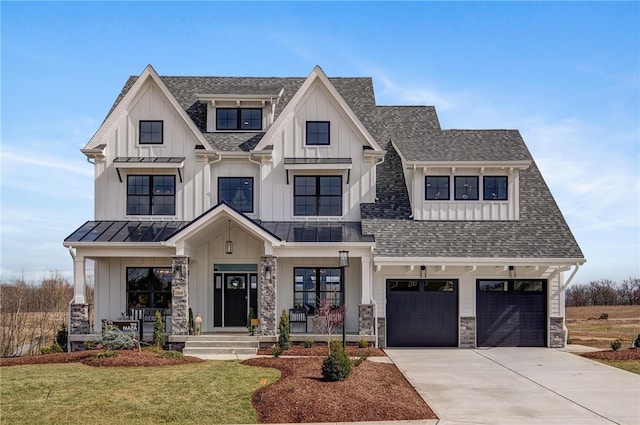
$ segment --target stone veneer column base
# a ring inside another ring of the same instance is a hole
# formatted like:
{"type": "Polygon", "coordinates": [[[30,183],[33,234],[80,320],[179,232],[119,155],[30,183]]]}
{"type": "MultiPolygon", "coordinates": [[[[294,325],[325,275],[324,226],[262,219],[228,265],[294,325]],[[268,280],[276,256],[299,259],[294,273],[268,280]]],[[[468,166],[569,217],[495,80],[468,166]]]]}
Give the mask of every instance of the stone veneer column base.
{"type": "Polygon", "coordinates": [[[273,336],[277,335],[277,320],[278,316],[277,307],[277,258],[273,256],[266,256],[261,258],[260,271],[260,283],[259,310],[260,326],[259,331],[261,336],[273,336]]]}
{"type": "Polygon", "coordinates": [[[358,323],[359,335],[367,335],[367,336],[375,334],[374,319],[374,306],[371,304],[362,304],[358,306],[359,308],[359,312],[358,323]]]}
{"type": "Polygon", "coordinates": [[[549,348],[563,348],[565,345],[565,337],[566,337],[564,329],[564,317],[550,317],[549,326],[549,348]]]}
{"type": "Polygon", "coordinates": [[[172,257],[172,335],[189,335],[189,321],[188,312],[189,308],[188,301],[188,264],[189,258],[185,256],[172,257]]]}
{"type": "Polygon", "coordinates": [[[386,348],[386,318],[378,318],[378,347],[381,348],[386,348]]]}
{"type": "Polygon", "coordinates": [[[90,333],[89,310],[89,304],[70,304],[70,313],[69,334],[86,334],[90,333]]]}
{"type": "Polygon", "coordinates": [[[476,348],[476,317],[460,317],[460,333],[459,348],[476,348]]]}

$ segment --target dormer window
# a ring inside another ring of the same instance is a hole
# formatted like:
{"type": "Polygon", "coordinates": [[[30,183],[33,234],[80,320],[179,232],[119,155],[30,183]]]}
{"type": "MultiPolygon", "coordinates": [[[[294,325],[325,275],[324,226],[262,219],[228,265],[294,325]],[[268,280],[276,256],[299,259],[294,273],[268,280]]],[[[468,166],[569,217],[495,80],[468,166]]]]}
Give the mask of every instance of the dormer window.
{"type": "Polygon", "coordinates": [[[449,176],[426,176],[426,189],[425,200],[450,200],[449,187],[449,176]]]}
{"type": "Polygon", "coordinates": [[[258,108],[216,108],[216,130],[262,130],[262,109],[258,108]]]}
{"type": "Polygon", "coordinates": [[[159,121],[141,120],[139,123],[139,144],[163,144],[163,121],[159,121]]]}
{"type": "Polygon", "coordinates": [[[507,176],[485,176],[483,179],[483,200],[508,200],[508,180],[507,176]]]}
{"type": "Polygon", "coordinates": [[[479,200],[478,191],[478,176],[455,176],[455,200],[479,200]]]}
{"type": "Polygon", "coordinates": [[[329,121],[306,121],[306,145],[314,146],[315,145],[330,145],[330,125],[329,121]]]}

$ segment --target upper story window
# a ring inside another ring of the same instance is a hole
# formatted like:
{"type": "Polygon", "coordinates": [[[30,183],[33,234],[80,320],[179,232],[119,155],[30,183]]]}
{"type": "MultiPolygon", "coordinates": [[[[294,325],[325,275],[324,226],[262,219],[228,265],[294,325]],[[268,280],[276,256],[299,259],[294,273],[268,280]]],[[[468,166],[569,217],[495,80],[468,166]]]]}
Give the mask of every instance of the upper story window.
{"type": "Polygon", "coordinates": [[[449,185],[449,176],[426,176],[425,179],[426,190],[425,197],[426,200],[450,200],[449,185]]]}
{"type": "Polygon", "coordinates": [[[478,181],[478,176],[454,176],[455,184],[455,200],[479,200],[478,181]]]}
{"type": "Polygon", "coordinates": [[[139,122],[139,144],[163,144],[163,121],[143,121],[145,120],[139,122]]]}
{"type": "Polygon", "coordinates": [[[216,108],[216,130],[262,130],[262,109],[258,108],[216,108]]]}
{"type": "Polygon", "coordinates": [[[306,145],[330,145],[330,125],[329,121],[306,121],[306,145]]]}
{"type": "Polygon", "coordinates": [[[245,213],[253,213],[253,177],[220,177],[218,180],[218,201],[221,202],[225,201],[239,211],[245,213]]]}
{"type": "Polygon", "coordinates": [[[483,179],[483,200],[508,200],[508,180],[507,176],[485,176],[483,179]]]}
{"type": "Polygon", "coordinates": [[[175,215],[175,176],[171,175],[129,175],[127,178],[127,215],[175,215]]]}
{"type": "Polygon", "coordinates": [[[342,216],[342,176],[294,176],[294,215],[299,216],[342,216]]]}

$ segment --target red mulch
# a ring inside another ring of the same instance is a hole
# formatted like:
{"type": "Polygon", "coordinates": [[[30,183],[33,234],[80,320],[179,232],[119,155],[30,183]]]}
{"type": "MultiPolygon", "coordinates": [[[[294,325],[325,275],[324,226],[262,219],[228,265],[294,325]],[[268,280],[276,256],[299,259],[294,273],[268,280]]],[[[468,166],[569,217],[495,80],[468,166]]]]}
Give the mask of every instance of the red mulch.
{"type": "Polygon", "coordinates": [[[627,360],[640,360],[640,349],[621,349],[617,351],[608,350],[610,351],[599,351],[580,354],[581,356],[586,357],[591,359],[606,360],[622,361],[627,360]]]}
{"type": "Polygon", "coordinates": [[[201,359],[189,356],[185,356],[181,359],[169,358],[165,358],[156,353],[149,351],[126,350],[118,351],[115,357],[94,358],[96,354],[102,352],[102,350],[88,350],[69,353],[60,353],[41,355],[27,356],[8,358],[0,358],[0,366],[8,366],[38,364],[63,363],[80,362],[87,365],[96,366],[119,367],[154,366],[175,365],[202,362],[201,359]]]}
{"type": "MultiPolygon", "coordinates": [[[[319,356],[326,357],[329,353],[329,349],[326,343],[319,343],[313,347],[306,348],[302,345],[292,345],[292,347],[282,352],[280,356],[319,356]]],[[[367,357],[378,356],[386,356],[383,350],[374,347],[360,348],[357,346],[351,346],[347,345],[347,353],[352,357],[369,356],[367,357]]],[[[260,349],[258,352],[259,355],[272,355],[271,349],[260,349]]]]}
{"type": "Polygon", "coordinates": [[[436,415],[393,364],[377,363],[368,360],[355,367],[351,375],[343,382],[322,382],[321,367],[324,358],[310,357],[288,358],[275,358],[257,358],[246,360],[243,364],[280,369],[282,379],[257,391],[252,399],[260,423],[290,423],[335,422],[410,420],[437,419],[436,415]]]}

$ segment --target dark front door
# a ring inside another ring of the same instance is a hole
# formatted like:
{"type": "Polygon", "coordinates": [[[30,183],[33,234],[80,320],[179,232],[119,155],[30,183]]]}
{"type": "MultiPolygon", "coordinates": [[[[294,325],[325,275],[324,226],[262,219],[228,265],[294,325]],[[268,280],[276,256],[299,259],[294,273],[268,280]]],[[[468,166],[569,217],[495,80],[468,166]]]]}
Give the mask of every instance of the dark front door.
{"type": "Polygon", "coordinates": [[[248,312],[247,307],[248,301],[247,274],[225,274],[224,297],[224,326],[246,326],[248,312]]]}

